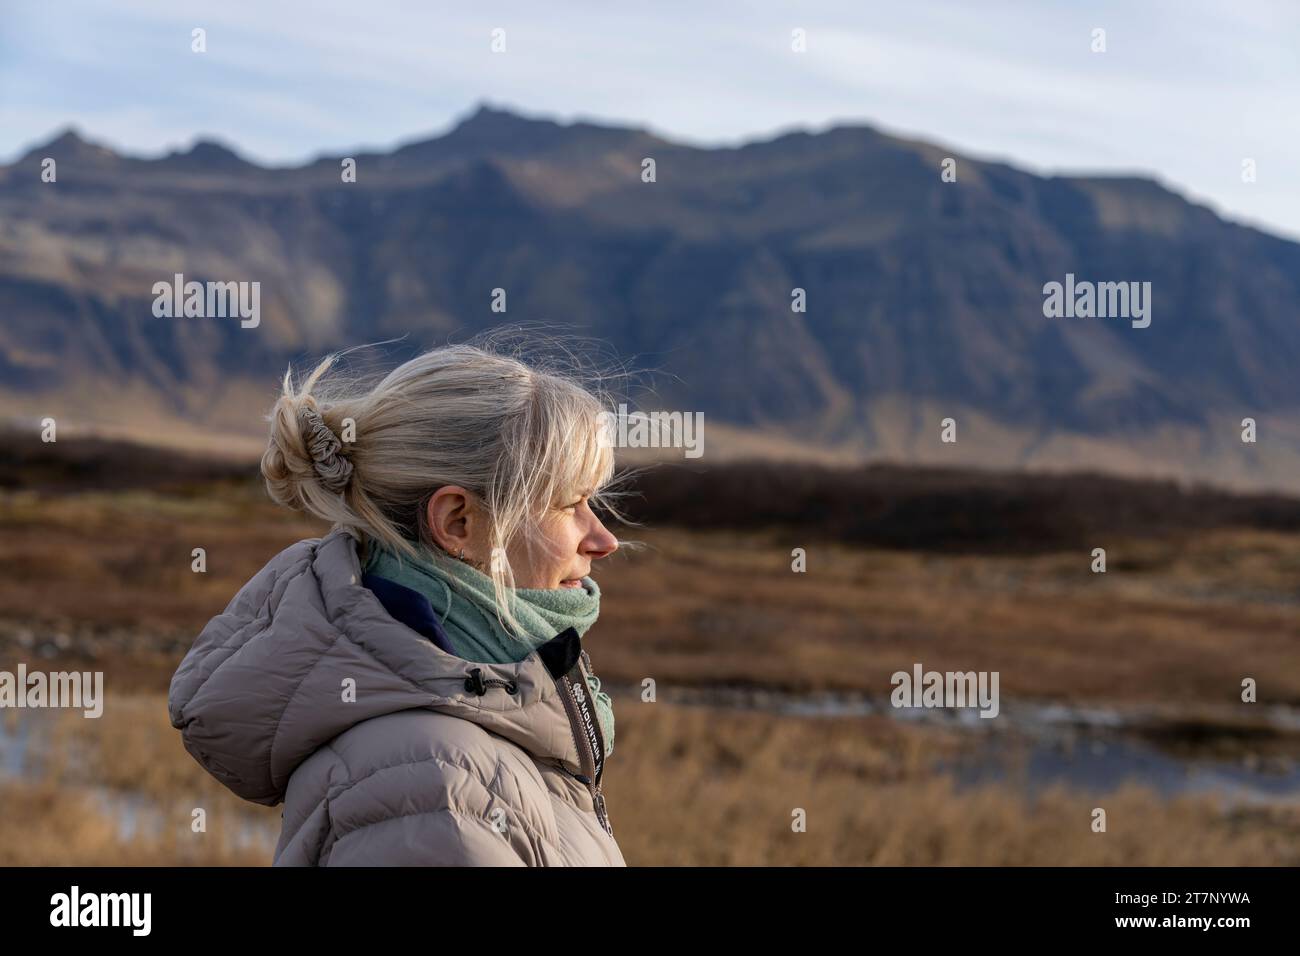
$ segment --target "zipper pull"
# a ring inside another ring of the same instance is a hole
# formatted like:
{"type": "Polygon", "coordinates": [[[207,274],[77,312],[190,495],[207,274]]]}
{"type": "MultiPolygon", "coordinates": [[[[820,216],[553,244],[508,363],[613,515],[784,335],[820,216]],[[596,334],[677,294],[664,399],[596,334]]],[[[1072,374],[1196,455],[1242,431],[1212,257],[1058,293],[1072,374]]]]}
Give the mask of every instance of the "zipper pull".
{"type": "Polygon", "coordinates": [[[598,787],[595,793],[595,804],[597,811],[598,819],[609,836],[613,838],[613,832],[606,808],[603,794],[598,787]]]}

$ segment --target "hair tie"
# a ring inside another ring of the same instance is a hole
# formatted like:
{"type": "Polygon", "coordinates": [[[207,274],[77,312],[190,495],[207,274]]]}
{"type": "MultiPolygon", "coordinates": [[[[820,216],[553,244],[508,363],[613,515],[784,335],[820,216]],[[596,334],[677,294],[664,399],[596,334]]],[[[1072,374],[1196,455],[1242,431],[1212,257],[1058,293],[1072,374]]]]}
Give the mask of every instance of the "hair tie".
{"type": "Polygon", "coordinates": [[[313,462],[314,469],[323,487],[332,492],[342,493],[350,482],[353,472],[353,465],[342,453],[342,442],[324,421],[318,409],[310,404],[299,409],[299,417],[303,427],[303,438],[313,462]]]}

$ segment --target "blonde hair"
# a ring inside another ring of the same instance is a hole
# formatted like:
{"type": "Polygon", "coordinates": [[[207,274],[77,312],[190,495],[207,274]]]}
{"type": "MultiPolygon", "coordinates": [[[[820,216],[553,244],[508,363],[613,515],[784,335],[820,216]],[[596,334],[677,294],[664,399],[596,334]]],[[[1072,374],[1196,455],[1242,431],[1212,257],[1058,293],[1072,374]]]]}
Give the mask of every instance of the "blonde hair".
{"type": "Polygon", "coordinates": [[[592,504],[622,518],[612,506],[613,449],[599,439],[599,413],[609,398],[578,383],[575,375],[468,343],[435,348],[401,364],[372,386],[341,376],[326,377],[341,353],[326,356],[295,388],[290,367],[270,416],[270,439],[260,465],[269,495],[279,504],[314,515],[352,533],[367,551],[373,542],[413,559],[421,543],[441,561],[446,553],[432,541],[427,524],[427,501],[438,488],[454,483],[476,493],[486,508],[493,559],[487,570],[493,581],[499,621],[514,633],[521,627],[510,611],[506,592],[516,584],[505,550],[518,537],[531,547],[541,518],[556,503],[590,492],[592,504]]]}

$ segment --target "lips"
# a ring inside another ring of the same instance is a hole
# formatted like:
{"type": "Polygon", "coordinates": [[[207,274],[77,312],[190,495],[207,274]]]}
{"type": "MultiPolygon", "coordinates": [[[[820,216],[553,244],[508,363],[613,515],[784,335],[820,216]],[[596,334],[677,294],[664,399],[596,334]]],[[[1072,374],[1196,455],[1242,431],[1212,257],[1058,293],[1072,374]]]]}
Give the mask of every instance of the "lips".
{"type": "Polygon", "coordinates": [[[559,586],[562,588],[567,588],[574,589],[583,587],[581,579],[566,579],[561,581],[559,586]]]}

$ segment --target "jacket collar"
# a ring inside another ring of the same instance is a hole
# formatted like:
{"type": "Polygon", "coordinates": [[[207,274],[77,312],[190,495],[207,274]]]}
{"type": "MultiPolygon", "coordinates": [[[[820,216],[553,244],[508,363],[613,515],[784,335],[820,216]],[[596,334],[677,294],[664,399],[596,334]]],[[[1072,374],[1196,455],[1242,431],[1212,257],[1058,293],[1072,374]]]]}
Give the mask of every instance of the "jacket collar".
{"type": "Polygon", "coordinates": [[[361,583],[374,593],[392,617],[433,642],[435,646],[448,653],[455,653],[452,644],[427,598],[415,590],[372,573],[362,575],[361,583]]]}
{"type": "Polygon", "coordinates": [[[373,591],[361,584],[362,573],[354,537],[338,529],[321,539],[313,565],[327,613],[350,639],[369,652],[393,677],[412,683],[426,698],[426,708],[464,718],[512,741],[539,758],[558,760],[574,773],[582,773],[581,761],[557,678],[570,672],[582,652],[581,640],[573,629],[564,631],[517,663],[471,663],[442,649],[390,615],[373,591]],[[466,685],[472,669],[478,669],[487,690],[481,695],[466,685]],[[517,692],[510,694],[505,687],[511,684],[517,692]]]}

